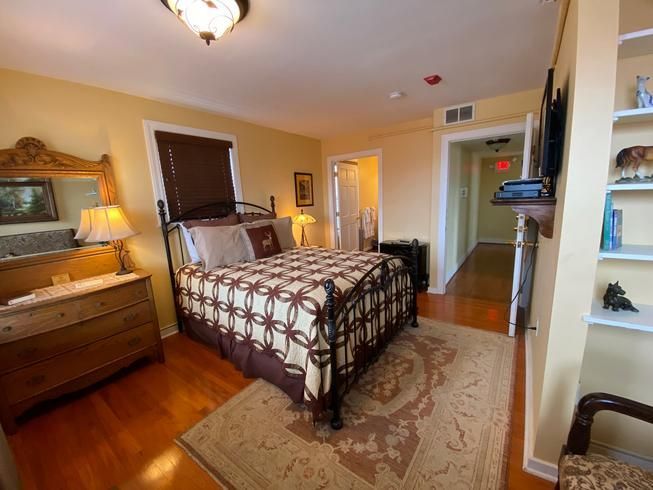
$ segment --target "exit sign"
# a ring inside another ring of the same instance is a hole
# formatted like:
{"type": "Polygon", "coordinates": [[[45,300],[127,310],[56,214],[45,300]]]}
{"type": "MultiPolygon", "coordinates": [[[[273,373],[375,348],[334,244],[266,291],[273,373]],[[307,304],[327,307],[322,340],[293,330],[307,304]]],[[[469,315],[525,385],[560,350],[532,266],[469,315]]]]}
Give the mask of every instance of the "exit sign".
{"type": "Polygon", "coordinates": [[[497,161],[495,164],[495,169],[496,173],[505,173],[509,171],[511,165],[510,161],[506,160],[502,161],[497,161]]]}

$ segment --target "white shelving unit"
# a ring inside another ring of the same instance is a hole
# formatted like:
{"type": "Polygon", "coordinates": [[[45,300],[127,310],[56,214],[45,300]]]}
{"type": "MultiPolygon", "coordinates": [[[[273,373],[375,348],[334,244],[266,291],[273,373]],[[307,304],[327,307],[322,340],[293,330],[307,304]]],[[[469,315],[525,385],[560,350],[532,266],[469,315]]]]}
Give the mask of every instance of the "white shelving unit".
{"type": "Polygon", "coordinates": [[[612,250],[599,250],[599,260],[606,259],[632,260],[637,261],[653,261],[653,245],[623,245],[622,247],[612,250]]]}
{"type": "Polygon", "coordinates": [[[625,184],[610,184],[607,186],[607,190],[614,191],[648,191],[653,190],[653,183],[648,183],[632,184],[629,183],[625,184]]]}
{"type": "Polygon", "coordinates": [[[619,46],[618,57],[621,59],[645,55],[653,53],[653,28],[623,34],[619,36],[619,46]]]}
{"type": "Polygon", "coordinates": [[[649,305],[635,305],[640,311],[636,313],[628,311],[622,311],[616,312],[602,308],[602,303],[598,301],[594,301],[592,305],[591,313],[583,316],[583,320],[590,325],[599,325],[636,330],[653,333],[653,306],[649,305]]]}
{"type": "Polygon", "coordinates": [[[613,118],[614,124],[627,124],[649,122],[653,121],[653,108],[643,108],[639,109],[629,109],[617,111],[613,112],[613,118]]]}

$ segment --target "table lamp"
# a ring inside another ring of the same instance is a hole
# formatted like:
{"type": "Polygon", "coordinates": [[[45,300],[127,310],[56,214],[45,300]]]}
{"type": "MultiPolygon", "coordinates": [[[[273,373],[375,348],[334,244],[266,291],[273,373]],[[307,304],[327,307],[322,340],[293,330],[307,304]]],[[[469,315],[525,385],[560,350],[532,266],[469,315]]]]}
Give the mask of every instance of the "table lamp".
{"type": "Polygon", "coordinates": [[[313,224],[316,223],[316,219],[312,216],[304,213],[303,208],[299,214],[292,217],[292,223],[301,226],[302,233],[301,234],[301,246],[309,246],[308,240],[305,231],[305,225],[313,224]]]}
{"type": "Polygon", "coordinates": [[[83,240],[87,242],[95,242],[109,244],[113,246],[120,268],[116,275],[122,275],[134,272],[126,267],[125,260],[129,252],[124,247],[123,239],[138,234],[128,221],[119,205],[118,205],[82,209],[80,229],[74,238],[83,240]]]}

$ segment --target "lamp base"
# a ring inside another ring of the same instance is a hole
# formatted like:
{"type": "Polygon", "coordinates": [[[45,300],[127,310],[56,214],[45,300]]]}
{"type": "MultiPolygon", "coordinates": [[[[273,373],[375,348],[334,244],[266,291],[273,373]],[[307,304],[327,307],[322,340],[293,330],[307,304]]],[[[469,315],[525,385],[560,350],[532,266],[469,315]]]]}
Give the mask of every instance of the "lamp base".
{"type": "Polygon", "coordinates": [[[116,260],[118,261],[120,268],[116,275],[119,276],[129,274],[133,272],[133,270],[126,267],[128,251],[124,249],[124,244],[121,240],[117,240],[112,242],[114,249],[116,260]]]}
{"type": "Polygon", "coordinates": [[[133,273],[133,270],[129,269],[122,269],[117,272],[116,273],[115,275],[119,276],[128,274],[133,273]]]}

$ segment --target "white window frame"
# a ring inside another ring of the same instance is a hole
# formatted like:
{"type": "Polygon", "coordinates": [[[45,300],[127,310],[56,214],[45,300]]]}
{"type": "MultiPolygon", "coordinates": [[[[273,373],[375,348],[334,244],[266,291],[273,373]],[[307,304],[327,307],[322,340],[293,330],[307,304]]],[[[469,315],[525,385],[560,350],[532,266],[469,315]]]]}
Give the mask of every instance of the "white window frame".
{"type": "MultiPolygon", "coordinates": [[[[149,163],[151,180],[154,193],[154,209],[157,209],[157,204],[158,200],[162,200],[165,204],[165,210],[169,219],[170,217],[166,196],[157,142],[156,143],[155,131],[160,131],[221,140],[231,142],[232,146],[230,153],[231,168],[236,201],[243,201],[242,189],[239,165],[239,158],[237,140],[235,135],[196,128],[149,120],[143,120],[147,155],[149,163]]],[[[160,225],[159,221],[157,216],[157,224],[160,225]]]]}

